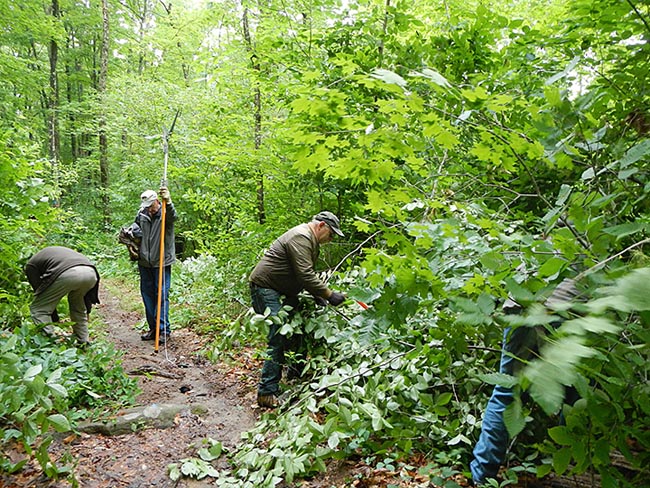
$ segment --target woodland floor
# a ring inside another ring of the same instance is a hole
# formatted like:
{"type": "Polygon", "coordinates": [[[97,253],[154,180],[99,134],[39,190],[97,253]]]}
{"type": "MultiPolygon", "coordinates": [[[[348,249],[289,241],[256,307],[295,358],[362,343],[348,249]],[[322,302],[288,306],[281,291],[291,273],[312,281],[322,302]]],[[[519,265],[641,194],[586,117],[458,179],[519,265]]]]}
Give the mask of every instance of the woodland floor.
{"type": "MultiPolygon", "coordinates": [[[[147,405],[155,403],[200,404],[207,407],[207,413],[200,416],[183,412],[176,417],[175,427],[164,429],[144,429],[125,435],[112,436],[83,434],[57,439],[50,448],[52,458],[58,459],[68,452],[76,461],[75,474],[81,488],[136,488],[159,487],[198,488],[215,486],[208,477],[201,480],[184,479],[174,482],[168,477],[167,466],[184,458],[195,456],[197,444],[208,438],[221,441],[225,447],[232,450],[237,446],[241,433],[250,429],[262,412],[255,406],[255,388],[261,366],[260,359],[253,359],[253,351],[243,352],[234,366],[232,361],[213,363],[205,359],[201,352],[205,345],[203,339],[190,330],[182,329],[173,331],[172,339],[155,354],[153,343],[140,341],[142,318],[141,313],[122,310],[120,299],[103,291],[99,312],[106,325],[106,340],[114,343],[116,348],[124,353],[123,364],[124,371],[136,378],[142,391],[137,398],[137,405],[147,405]]],[[[397,473],[369,468],[359,461],[331,463],[326,474],[294,484],[305,488],[384,488],[389,487],[412,488],[429,486],[428,476],[418,473],[418,462],[414,459],[414,469],[397,473]]],[[[0,480],[0,488],[67,488],[72,485],[67,481],[52,481],[45,478],[36,464],[31,464],[18,475],[0,480]]],[[[467,480],[459,475],[453,480],[461,486],[467,486],[467,480]]],[[[216,466],[226,468],[227,464],[222,455],[216,466]]],[[[534,483],[517,486],[544,486],[534,483]]]]}

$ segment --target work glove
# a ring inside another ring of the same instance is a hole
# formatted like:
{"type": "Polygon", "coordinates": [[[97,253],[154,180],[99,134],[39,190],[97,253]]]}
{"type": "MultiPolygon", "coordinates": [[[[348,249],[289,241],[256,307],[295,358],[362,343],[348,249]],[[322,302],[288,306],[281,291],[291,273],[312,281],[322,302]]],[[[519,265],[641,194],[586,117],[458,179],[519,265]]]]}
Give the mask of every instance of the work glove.
{"type": "Polygon", "coordinates": [[[344,302],[346,298],[344,294],[337,292],[332,292],[332,293],[328,299],[329,303],[334,306],[338,306],[344,302]]]}
{"type": "Polygon", "coordinates": [[[172,201],[168,187],[162,186],[159,190],[159,195],[167,204],[171,204],[173,202],[172,201]]]}
{"type": "Polygon", "coordinates": [[[317,306],[325,307],[328,303],[328,301],[322,297],[318,296],[314,296],[314,300],[317,306]]]}

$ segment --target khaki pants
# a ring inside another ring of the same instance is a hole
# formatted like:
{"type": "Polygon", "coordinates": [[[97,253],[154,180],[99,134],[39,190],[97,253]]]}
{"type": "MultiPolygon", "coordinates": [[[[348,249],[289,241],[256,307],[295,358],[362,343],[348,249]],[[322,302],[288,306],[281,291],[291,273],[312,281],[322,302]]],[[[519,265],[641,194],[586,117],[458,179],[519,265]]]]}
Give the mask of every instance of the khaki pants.
{"type": "MultiPolygon", "coordinates": [[[[67,294],[71,321],[73,321],[73,331],[78,340],[82,342],[87,342],[89,338],[88,331],[88,317],[84,300],[85,294],[95,286],[97,279],[95,271],[91,266],[74,266],[64,272],[47,288],[41,293],[35,297],[30,307],[32,319],[37,324],[52,323],[52,315],[61,299],[67,294]]],[[[46,326],[46,333],[50,331],[46,326]]]]}

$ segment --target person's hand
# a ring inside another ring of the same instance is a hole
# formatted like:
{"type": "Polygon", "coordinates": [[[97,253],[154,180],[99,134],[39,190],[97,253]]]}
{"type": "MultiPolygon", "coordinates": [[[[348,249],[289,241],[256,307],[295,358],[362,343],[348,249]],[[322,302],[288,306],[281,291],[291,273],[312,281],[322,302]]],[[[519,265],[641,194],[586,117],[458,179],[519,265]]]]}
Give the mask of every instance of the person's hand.
{"type": "Polygon", "coordinates": [[[171,204],[172,202],[169,190],[167,187],[164,186],[159,188],[159,195],[167,204],[171,204]]]}
{"type": "Polygon", "coordinates": [[[344,294],[337,292],[332,292],[332,293],[328,299],[329,303],[334,306],[338,306],[344,302],[346,298],[344,294]]]}
{"type": "Polygon", "coordinates": [[[314,296],[314,300],[317,306],[325,307],[328,303],[326,299],[320,296],[314,296]]]}

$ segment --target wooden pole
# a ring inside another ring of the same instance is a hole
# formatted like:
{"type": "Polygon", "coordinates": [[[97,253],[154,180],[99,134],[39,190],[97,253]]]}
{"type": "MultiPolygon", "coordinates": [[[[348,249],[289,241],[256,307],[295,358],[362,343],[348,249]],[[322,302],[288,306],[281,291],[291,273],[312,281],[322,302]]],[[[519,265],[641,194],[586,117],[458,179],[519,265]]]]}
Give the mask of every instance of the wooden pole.
{"type": "MultiPolygon", "coordinates": [[[[160,242],[159,253],[160,251],[159,266],[158,289],[157,302],[156,325],[155,342],[155,352],[157,353],[159,349],[161,310],[164,273],[165,232],[166,212],[166,201],[164,198],[161,203],[161,221],[160,242]]],[[[181,110],[177,110],[170,129],[163,129],[163,146],[164,160],[163,177],[161,181],[161,187],[167,187],[168,149],[168,141],[174,129],[175,124],[181,110]]]]}

